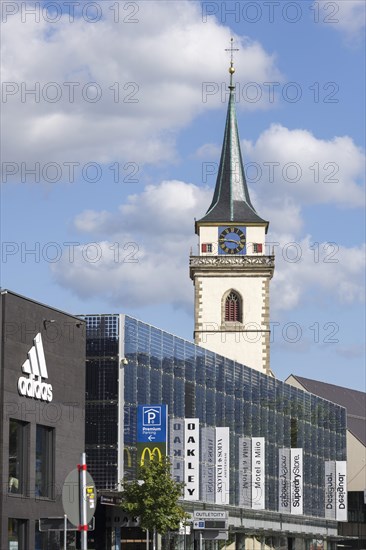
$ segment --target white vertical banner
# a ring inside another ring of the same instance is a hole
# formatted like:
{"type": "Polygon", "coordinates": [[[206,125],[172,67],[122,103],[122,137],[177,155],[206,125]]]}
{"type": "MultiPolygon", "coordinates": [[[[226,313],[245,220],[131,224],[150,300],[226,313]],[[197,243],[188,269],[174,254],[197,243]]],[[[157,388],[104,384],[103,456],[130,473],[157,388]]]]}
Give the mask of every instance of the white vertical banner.
{"type": "Polygon", "coordinates": [[[199,488],[200,484],[199,467],[199,457],[200,453],[199,442],[199,418],[185,418],[184,421],[184,478],[185,485],[184,492],[184,500],[195,501],[199,500],[199,488]]]}
{"type": "Polygon", "coordinates": [[[201,484],[201,500],[205,502],[215,503],[215,428],[211,427],[201,427],[201,472],[200,478],[201,484]]]}
{"type": "Polygon", "coordinates": [[[290,475],[290,448],[279,448],[279,461],[278,484],[278,511],[282,513],[290,513],[291,508],[290,491],[291,480],[290,475]]]}
{"type": "Polygon", "coordinates": [[[291,462],[291,514],[298,515],[303,515],[303,448],[291,448],[290,456],[291,462]]]}
{"type": "Polygon", "coordinates": [[[184,482],[184,418],[171,418],[169,425],[169,454],[171,461],[172,466],[171,470],[173,478],[178,482],[184,482]]]}
{"type": "Polygon", "coordinates": [[[342,522],[346,522],[348,518],[347,493],[347,465],[346,461],[336,461],[336,520],[342,522]]]}
{"type": "Polygon", "coordinates": [[[215,500],[216,504],[229,504],[230,490],[230,435],[228,427],[217,427],[216,430],[216,493],[215,500]]]}
{"type": "Polygon", "coordinates": [[[248,438],[241,436],[238,442],[238,465],[239,487],[239,506],[247,507],[251,508],[251,497],[252,485],[251,476],[252,472],[251,467],[252,452],[251,447],[251,438],[248,438]]]}
{"type": "Polygon", "coordinates": [[[325,518],[327,519],[336,520],[336,461],[325,461],[325,518]]]}
{"type": "Polygon", "coordinates": [[[265,508],[265,437],[253,437],[252,440],[252,508],[261,510],[265,508]]]}

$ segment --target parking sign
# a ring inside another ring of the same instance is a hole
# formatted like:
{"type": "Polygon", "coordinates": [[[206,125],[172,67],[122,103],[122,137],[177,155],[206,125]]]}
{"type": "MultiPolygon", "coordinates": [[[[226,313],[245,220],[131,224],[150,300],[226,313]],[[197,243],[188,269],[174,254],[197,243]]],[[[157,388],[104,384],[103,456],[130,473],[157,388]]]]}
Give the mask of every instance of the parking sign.
{"type": "Polygon", "coordinates": [[[137,443],[153,443],[166,442],[167,438],[167,405],[139,405],[137,413],[137,443]]]}

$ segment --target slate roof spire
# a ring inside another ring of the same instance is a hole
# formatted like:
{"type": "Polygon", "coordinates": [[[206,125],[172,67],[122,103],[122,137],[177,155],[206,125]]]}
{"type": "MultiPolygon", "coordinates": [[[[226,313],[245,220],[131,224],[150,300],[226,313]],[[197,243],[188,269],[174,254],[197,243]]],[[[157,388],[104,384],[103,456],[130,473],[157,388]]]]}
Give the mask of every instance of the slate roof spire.
{"type": "Polygon", "coordinates": [[[262,219],[255,210],[251,202],[245,176],[241,152],[240,142],[236,116],[235,101],[235,86],[233,83],[233,75],[235,71],[233,60],[233,51],[238,51],[233,48],[233,39],[231,39],[231,47],[229,51],[231,52],[231,61],[229,69],[230,77],[230,83],[229,88],[230,92],[223,144],[216,185],[212,202],[204,217],[197,221],[199,223],[203,222],[224,223],[234,222],[244,224],[266,224],[266,232],[268,227],[268,222],[262,219]]]}

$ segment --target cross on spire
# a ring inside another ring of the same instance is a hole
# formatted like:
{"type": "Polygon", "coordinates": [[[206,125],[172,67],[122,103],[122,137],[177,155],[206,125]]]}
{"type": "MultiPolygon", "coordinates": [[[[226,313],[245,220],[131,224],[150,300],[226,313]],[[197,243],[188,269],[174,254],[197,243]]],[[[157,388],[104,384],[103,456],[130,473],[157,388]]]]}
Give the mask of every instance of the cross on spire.
{"type": "Polygon", "coordinates": [[[230,88],[233,88],[233,84],[232,81],[233,75],[235,72],[233,57],[234,52],[239,51],[239,49],[233,47],[233,42],[234,40],[232,36],[231,38],[231,43],[230,48],[226,48],[225,51],[230,52],[231,56],[230,66],[229,70],[230,76],[230,88]]]}

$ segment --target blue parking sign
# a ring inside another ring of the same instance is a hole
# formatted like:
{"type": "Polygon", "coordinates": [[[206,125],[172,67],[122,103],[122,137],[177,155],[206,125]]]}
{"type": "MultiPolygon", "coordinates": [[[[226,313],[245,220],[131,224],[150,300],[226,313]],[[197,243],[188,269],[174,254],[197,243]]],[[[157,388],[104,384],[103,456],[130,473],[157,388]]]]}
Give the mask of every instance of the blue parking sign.
{"type": "Polygon", "coordinates": [[[137,418],[137,442],[142,443],[166,442],[167,437],[167,405],[138,405],[137,418]]]}

